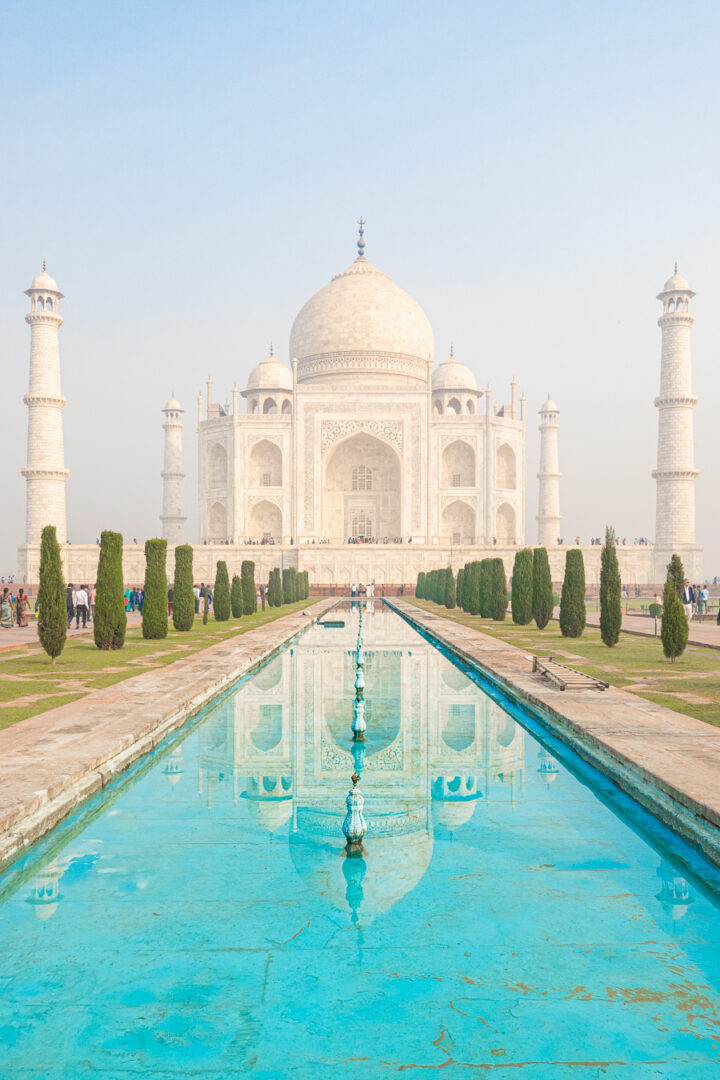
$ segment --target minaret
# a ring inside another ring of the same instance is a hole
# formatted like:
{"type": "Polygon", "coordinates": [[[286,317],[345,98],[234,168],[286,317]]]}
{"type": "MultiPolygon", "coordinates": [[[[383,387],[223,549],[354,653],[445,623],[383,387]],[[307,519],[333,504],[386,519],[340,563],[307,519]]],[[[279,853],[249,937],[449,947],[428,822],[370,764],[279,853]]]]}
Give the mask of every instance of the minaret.
{"type": "Polygon", "coordinates": [[[163,427],[165,432],[163,480],[162,535],[172,545],[184,543],[184,525],[186,518],[183,513],[183,483],[185,475],[182,470],[182,433],[183,429],[182,416],[183,410],[173,393],[164,408],[165,420],[163,427]]]}
{"type": "Polygon", "coordinates": [[[678,273],[676,263],[675,271],[656,298],[663,303],[663,311],[658,321],[662,334],[660,391],[655,403],[659,411],[657,466],[652,475],[657,480],[655,549],[656,553],[655,581],[664,581],[666,565],[673,553],[678,553],[686,564],[687,574],[697,580],[699,551],[695,542],[695,481],[698,473],[694,465],[693,409],[698,399],[692,395],[690,333],[695,318],[689,312],[689,302],[695,295],[684,278],[678,273]]]}
{"type": "Polygon", "coordinates": [[[64,465],[64,450],[62,412],[66,399],[61,395],[59,344],[59,329],[64,321],[58,312],[59,301],[63,296],[54,280],[46,271],[43,260],[43,271],[34,278],[25,295],[30,296],[31,308],[24,318],[31,328],[31,341],[29,391],[24,398],[28,411],[27,465],[21,472],[26,479],[26,545],[40,544],[42,529],[47,525],[55,525],[58,543],[65,544],[67,539],[66,514],[66,481],[69,474],[64,465]]]}
{"type": "Polygon", "coordinates": [[[560,535],[561,522],[559,484],[560,479],[558,449],[559,409],[549,396],[539,412],[540,418],[539,430],[541,434],[539,483],[538,522],[538,545],[543,546],[556,546],[560,535]]]}

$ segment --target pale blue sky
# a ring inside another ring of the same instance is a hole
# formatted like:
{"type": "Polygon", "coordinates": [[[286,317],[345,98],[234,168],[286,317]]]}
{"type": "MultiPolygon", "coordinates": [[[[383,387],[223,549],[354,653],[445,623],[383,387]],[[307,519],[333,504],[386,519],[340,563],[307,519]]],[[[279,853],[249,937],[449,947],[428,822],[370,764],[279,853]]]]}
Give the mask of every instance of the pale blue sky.
{"type": "Polygon", "coordinates": [[[12,571],[24,528],[25,406],[29,344],[24,292],[45,257],[65,296],[61,335],[70,539],[81,543],[112,527],[132,538],[159,533],[162,406],[173,389],[186,408],[186,493],[190,539],[195,539],[195,396],[210,372],[221,400],[266,353],[269,340],[285,360],[290,326],[302,303],[354,258],[355,219],[365,214],[368,257],[420,301],[433,324],[440,360],[453,340],[457,354],[503,399],[512,374],[528,396],[526,537],[536,540],[537,410],[549,389],[560,406],[563,536],[587,539],[610,522],[627,538],[654,534],[654,466],[660,340],[656,297],[676,258],[697,294],[693,336],[699,541],[706,547],[706,574],[720,574],[716,417],[720,331],[719,172],[720,9],[716,4],[624,3],[69,3],[41,6],[5,1],[0,8],[0,343],[3,359],[3,519],[0,572],[12,571]]]}

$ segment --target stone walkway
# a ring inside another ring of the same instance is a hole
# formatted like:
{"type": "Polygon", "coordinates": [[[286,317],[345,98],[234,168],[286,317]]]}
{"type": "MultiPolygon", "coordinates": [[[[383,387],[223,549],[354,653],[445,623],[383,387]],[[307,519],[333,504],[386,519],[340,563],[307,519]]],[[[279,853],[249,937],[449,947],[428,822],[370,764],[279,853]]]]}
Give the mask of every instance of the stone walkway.
{"type": "MultiPolygon", "coordinates": [[[[689,632],[689,643],[708,646],[720,649],[720,628],[715,619],[708,616],[702,622],[692,621],[689,632]]],[[[642,636],[655,636],[655,624],[654,619],[644,616],[623,615],[621,627],[623,631],[642,636]]],[[[586,617],[587,625],[598,627],[600,622],[599,612],[587,612],[586,617]]],[[[657,632],[660,636],[661,623],[659,618],[657,624],[657,632]]],[[[559,608],[555,608],[555,618],[559,617],[559,608]]]]}
{"type": "Polygon", "coordinates": [[[467,662],[481,666],[513,700],[540,710],[544,724],[582,756],[673,829],[702,849],[712,861],[720,867],[720,729],[691,717],[669,710],[619,689],[559,691],[539,675],[532,675],[532,653],[399,600],[390,603],[415,626],[425,629],[467,662]]]}
{"type": "MultiPolygon", "coordinates": [[[[10,629],[0,629],[0,653],[6,650],[29,645],[34,646],[38,644],[37,620],[32,615],[28,620],[29,625],[25,628],[14,627],[10,629]]],[[[68,638],[72,638],[92,635],[93,631],[92,622],[88,622],[87,627],[76,629],[74,623],[68,631],[68,638]]],[[[135,612],[127,616],[127,623],[128,627],[140,626],[142,621],[140,613],[135,612]]]]}
{"type": "Polygon", "coordinates": [[[0,732],[0,868],[58,823],[77,805],[149,751],[217,695],[264,660],[305,627],[339,602],[331,598],[309,603],[304,612],[296,612],[162,667],[94,692],[79,700],[22,721],[0,732]]]}

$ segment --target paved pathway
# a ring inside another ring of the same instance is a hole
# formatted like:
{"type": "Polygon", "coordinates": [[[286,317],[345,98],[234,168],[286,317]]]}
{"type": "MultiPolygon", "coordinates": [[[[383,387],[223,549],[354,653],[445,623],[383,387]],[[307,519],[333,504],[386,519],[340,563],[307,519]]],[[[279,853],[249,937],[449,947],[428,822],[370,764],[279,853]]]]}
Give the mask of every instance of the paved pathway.
{"type": "Polygon", "coordinates": [[[224,689],[263,661],[285,642],[338,602],[332,598],[309,603],[304,612],[295,612],[167,665],[93,692],[79,700],[22,721],[0,732],[0,868],[66,816],[74,807],[154,747],[224,689]]]}
{"type": "Polygon", "coordinates": [[[618,688],[559,691],[539,675],[532,675],[532,653],[400,600],[392,600],[391,605],[451,647],[461,657],[486,669],[513,699],[542,711],[543,722],[556,734],[673,829],[699,846],[720,867],[720,728],[664,708],[618,688]]]}
{"type": "MultiPolygon", "coordinates": [[[[709,616],[702,622],[694,621],[690,625],[689,643],[710,646],[720,649],[720,627],[714,619],[709,616]]],[[[622,630],[631,633],[644,636],[654,636],[655,630],[655,621],[647,616],[622,615],[622,630]]],[[[588,612],[586,616],[587,625],[599,626],[600,618],[599,612],[588,612]]],[[[659,637],[661,626],[659,618],[657,624],[657,632],[659,637]]],[[[559,617],[559,608],[556,608],[556,617],[559,617]]]]}
{"type": "MultiPolygon", "coordinates": [[[[25,628],[14,627],[10,629],[0,629],[0,654],[7,650],[29,645],[33,646],[38,644],[37,620],[33,616],[29,618],[29,625],[25,628]]],[[[71,638],[92,635],[93,631],[92,622],[88,622],[87,627],[76,629],[73,621],[72,628],[68,630],[68,637],[71,638]]],[[[141,622],[141,616],[138,611],[128,615],[127,623],[128,627],[139,626],[141,622]]]]}

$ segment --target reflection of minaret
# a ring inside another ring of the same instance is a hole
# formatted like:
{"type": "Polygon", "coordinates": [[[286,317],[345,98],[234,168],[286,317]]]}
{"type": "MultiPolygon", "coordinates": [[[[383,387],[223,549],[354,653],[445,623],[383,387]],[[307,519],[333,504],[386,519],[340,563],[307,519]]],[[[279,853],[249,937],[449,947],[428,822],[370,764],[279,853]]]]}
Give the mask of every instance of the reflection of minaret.
{"type": "Polygon", "coordinates": [[[31,300],[31,309],[24,318],[31,327],[31,346],[29,391],[24,400],[28,408],[27,465],[23,472],[26,482],[26,544],[39,544],[42,530],[47,525],[55,525],[58,542],[64,544],[67,538],[66,521],[66,483],[68,472],[64,466],[64,451],[62,413],[66,400],[61,393],[58,331],[64,321],[58,312],[59,301],[63,296],[54,280],[46,271],[44,262],[43,269],[34,279],[26,294],[31,300]]]}
{"type": "Polygon", "coordinates": [[[685,915],[687,908],[692,902],[688,881],[668,862],[663,860],[655,872],[661,880],[662,884],[661,891],[657,896],[666,912],[670,914],[675,924],[685,915]]]}
{"type": "Polygon", "coordinates": [[[164,427],[165,435],[163,481],[162,535],[171,544],[182,544],[184,539],[184,525],[186,518],[183,513],[183,483],[185,475],[182,470],[182,434],[183,428],[182,417],[183,409],[173,394],[163,410],[165,417],[164,427]]]}
{"type": "Polygon", "coordinates": [[[556,545],[560,536],[561,523],[559,482],[560,478],[558,453],[559,411],[557,405],[548,397],[540,411],[540,421],[539,430],[541,434],[539,482],[538,523],[538,545],[547,547],[556,545]]]}
{"type": "MultiPolygon", "coordinates": [[[[654,402],[659,411],[657,467],[652,474],[656,480],[656,551],[660,565],[656,567],[655,581],[665,580],[664,566],[673,552],[683,556],[683,548],[695,548],[695,483],[698,473],[694,465],[693,412],[697,399],[692,395],[690,334],[694,319],[689,310],[689,302],[695,295],[684,278],[678,273],[677,266],[657,298],[663,303],[663,311],[658,321],[662,334],[660,393],[654,402]]],[[[687,571],[693,576],[694,566],[687,571]]]]}

